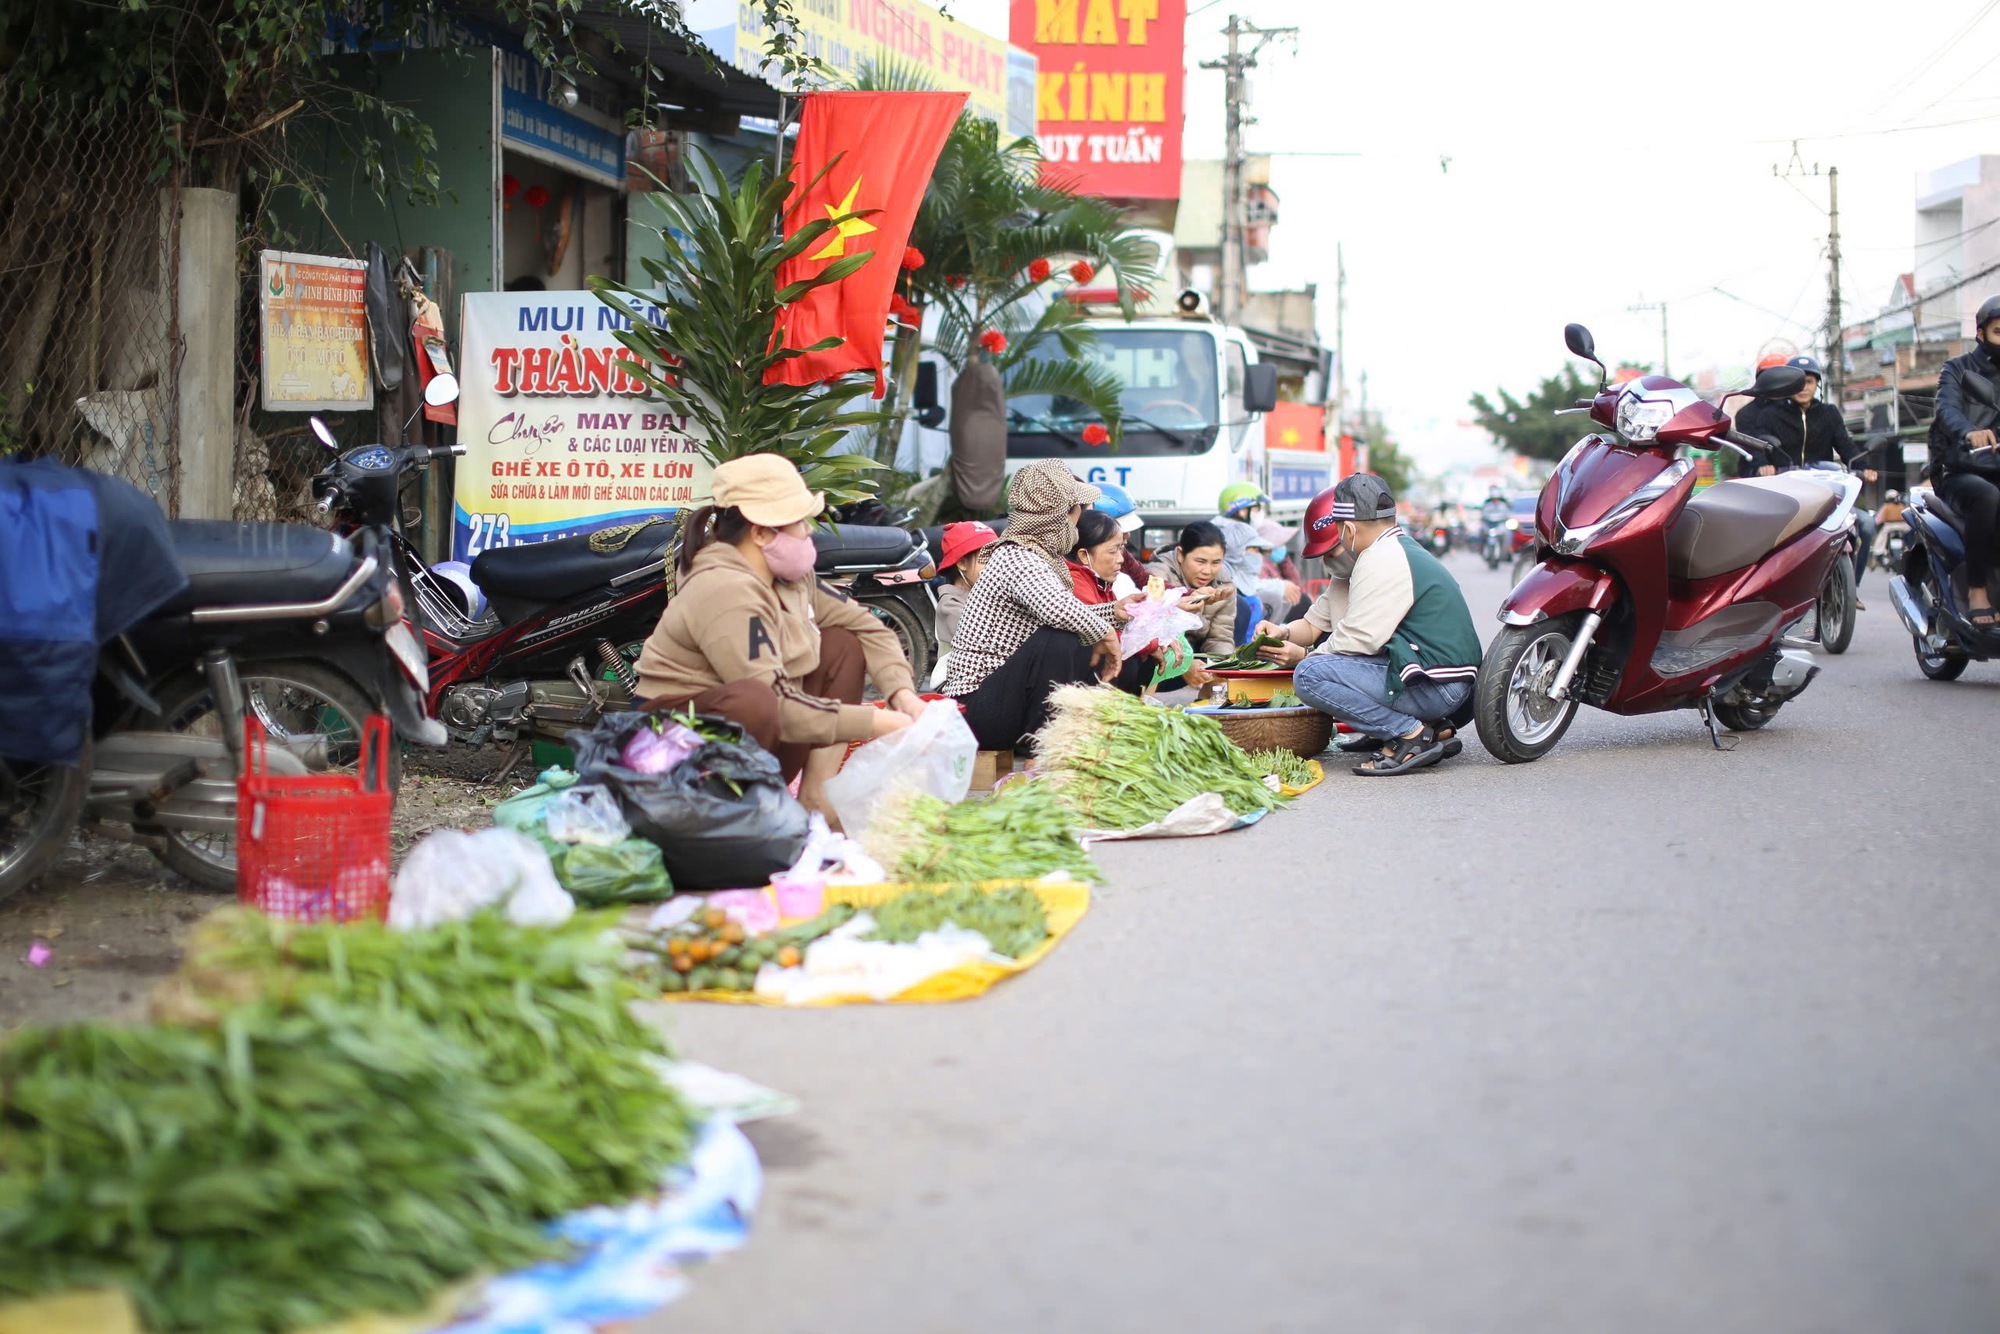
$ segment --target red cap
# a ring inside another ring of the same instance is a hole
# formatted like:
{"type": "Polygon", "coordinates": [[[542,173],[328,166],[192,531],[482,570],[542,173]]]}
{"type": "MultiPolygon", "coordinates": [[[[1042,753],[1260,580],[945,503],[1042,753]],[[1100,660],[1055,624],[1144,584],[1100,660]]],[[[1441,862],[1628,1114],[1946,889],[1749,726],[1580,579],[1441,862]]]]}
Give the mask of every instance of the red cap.
{"type": "Polygon", "coordinates": [[[942,535],[940,569],[949,569],[958,563],[962,558],[998,541],[998,534],[986,523],[975,521],[964,521],[945,525],[942,535]]]}

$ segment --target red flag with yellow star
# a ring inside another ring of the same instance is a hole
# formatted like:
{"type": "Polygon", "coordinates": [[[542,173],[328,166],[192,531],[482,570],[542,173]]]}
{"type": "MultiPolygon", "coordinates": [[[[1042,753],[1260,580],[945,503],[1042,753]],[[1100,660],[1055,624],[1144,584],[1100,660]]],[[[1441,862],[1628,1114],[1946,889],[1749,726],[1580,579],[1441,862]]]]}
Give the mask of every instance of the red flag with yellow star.
{"type": "Polygon", "coordinates": [[[837,224],[805,252],[778,268],[778,287],[815,276],[837,259],[870,251],[873,257],[851,275],[813,290],[780,312],[777,333],[783,347],[805,348],[832,336],[843,340],[839,345],[776,362],[766,374],[766,382],[808,385],[859,369],[875,371],[878,397],[883,393],[882,346],[891,298],[915,216],[942,147],[967,100],[964,92],[821,92],[805,95],[792,175],[796,184],[784,225],[788,238],[810,222],[831,220],[837,224]]]}

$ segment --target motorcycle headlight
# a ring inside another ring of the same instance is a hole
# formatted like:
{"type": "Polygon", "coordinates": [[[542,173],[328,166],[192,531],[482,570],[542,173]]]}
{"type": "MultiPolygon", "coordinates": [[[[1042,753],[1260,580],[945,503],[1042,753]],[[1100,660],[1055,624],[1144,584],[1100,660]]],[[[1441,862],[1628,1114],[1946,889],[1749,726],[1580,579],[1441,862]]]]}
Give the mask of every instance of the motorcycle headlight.
{"type": "Polygon", "coordinates": [[[1515,531],[1519,529],[1520,525],[1517,519],[1510,518],[1506,521],[1505,526],[1508,531],[1515,531]]]}
{"type": "Polygon", "coordinates": [[[1651,440],[1674,414],[1675,408],[1670,402],[1648,400],[1630,396],[1620,400],[1616,416],[1617,431],[1625,439],[1638,442],[1651,440]]]}

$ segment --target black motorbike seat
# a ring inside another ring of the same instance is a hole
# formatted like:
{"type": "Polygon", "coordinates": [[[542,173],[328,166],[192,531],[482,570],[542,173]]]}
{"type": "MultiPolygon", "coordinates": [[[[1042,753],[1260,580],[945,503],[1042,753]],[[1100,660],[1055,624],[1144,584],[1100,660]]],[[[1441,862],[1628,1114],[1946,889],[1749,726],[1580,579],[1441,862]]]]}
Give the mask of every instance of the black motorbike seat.
{"type": "Polygon", "coordinates": [[[1965,531],[1964,522],[1954,509],[1934,492],[1923,499],[1921,509],[1925,515],[1934,517],[1950,527],[1963,539],[1965,531]]]}
{"type": "Polygon", "coordinates": [[[1719,482],[1690,499],[1668,534],[1669,576],[1682,580],[1706,579],[1747,567],[1831,515],[1841,499],[1837,491],[1809,473],[1795,472],[1763,477],[1719,482]]]}
{"type": "Polygon", "coordinates": [[[552,603],[609,583],[613,579],[664,560],[677,524],[670,517],[635,526],[629,525],[537,543],[527,543],[491,549],[474,558],[470,568],[473,581],[490,596],[552,603]]]}
{"type": "Polygon", "coordinates": [[[355,556],[346,538],[328,531],[301,525],[201,520],[179,520],[168,523],[176,554],[189,582],[187,588],[160,610],[166,614],[200,607],[317,602],[333,594],[355,569],[355,556]]]}
{"type": "Polygon", "coordinates": [[[902,528],[843,524],[835,531],[814,531],[813,539],[818,550],[815,569],[823,574],[840,568],[859,566],[889,566],[901,560],[910,550],[916,538],[910,531],[902,528]]]}

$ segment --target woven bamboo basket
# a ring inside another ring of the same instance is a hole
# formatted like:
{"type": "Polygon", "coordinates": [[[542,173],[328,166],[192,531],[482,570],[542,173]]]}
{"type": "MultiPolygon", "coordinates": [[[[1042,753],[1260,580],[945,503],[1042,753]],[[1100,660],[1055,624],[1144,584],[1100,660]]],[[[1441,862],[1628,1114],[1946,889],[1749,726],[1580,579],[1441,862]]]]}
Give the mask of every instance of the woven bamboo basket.
{"type": "Polygon", "coordinates": [[[1309,706],[1272,709],[1190,709],[1217,722],[1232,742],[1247,751],[1285,749],[1302,758],[1311,758],[1325,751],[1333,735],[1333,719],[1329,715],[1309,706]]]}

